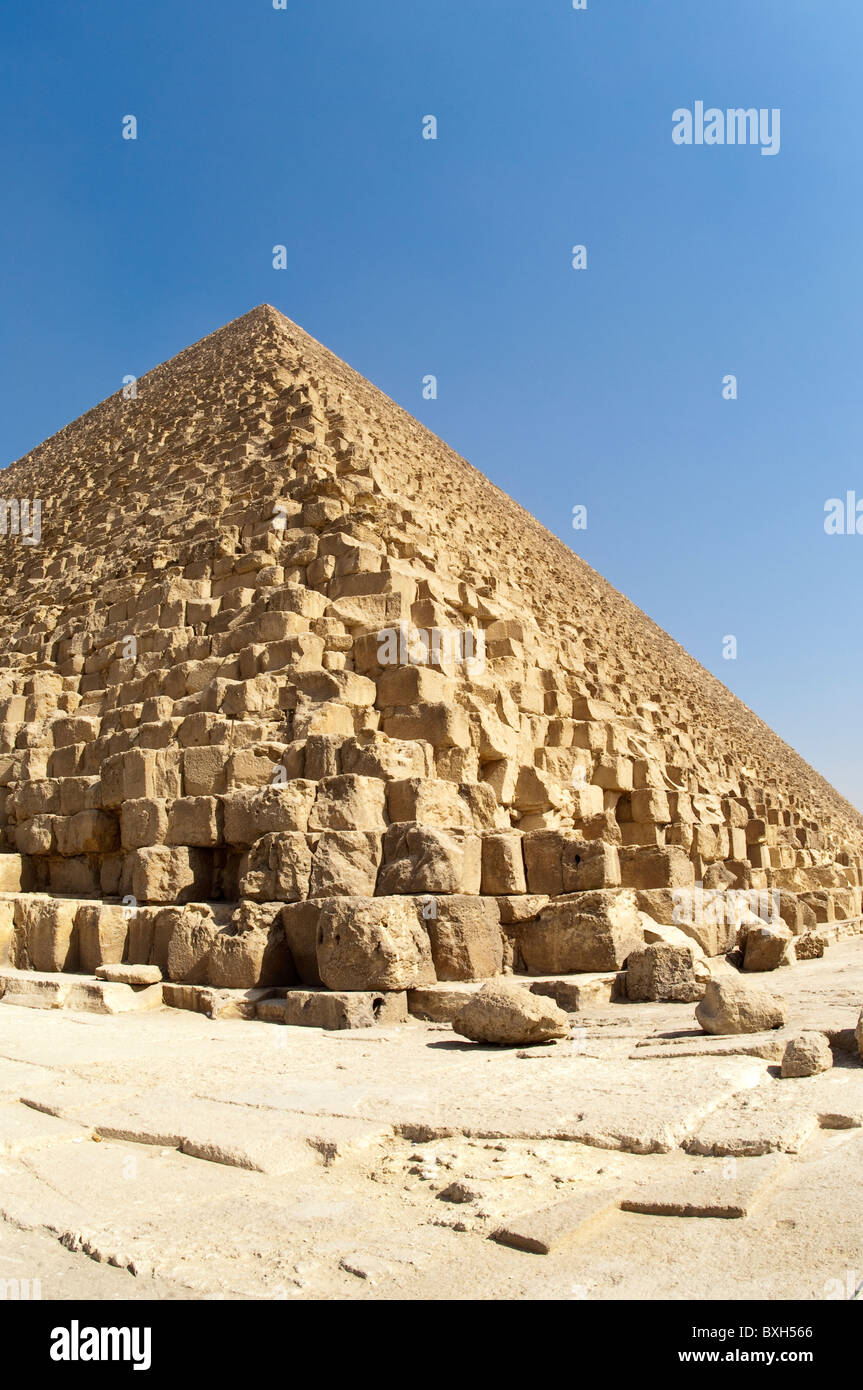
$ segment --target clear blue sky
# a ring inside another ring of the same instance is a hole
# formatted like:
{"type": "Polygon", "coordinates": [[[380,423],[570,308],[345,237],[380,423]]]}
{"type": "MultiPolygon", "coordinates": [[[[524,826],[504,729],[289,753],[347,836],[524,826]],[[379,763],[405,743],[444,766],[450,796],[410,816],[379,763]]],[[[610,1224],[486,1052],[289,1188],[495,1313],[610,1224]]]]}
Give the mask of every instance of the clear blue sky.
{"type": "Polygon", "coordinates": [[[826,536],[823,503],[854,488],[863,499],[861,348],[861,64],[863,8],[859,0],[593,0],[579,13],[568,0],[294,0],[279,12],[270,0],[4,1],[0,61],[4,217],[0,223],[2,463],[10,462],[121,385],[262,300],[273,303],[415,414],[569,543],[723,680],[849,797],[863,806],[863,760],[858,713],[863,664],[858,633],[863,536],[826,536]],[[781,150],[674,145],[671,112],[701,100],[708,106],[781,109],[781,150]],[[588,531],[573,533],[569,521],[574,503],[588,505],[588,531]],[[588,245],[588,270],[571,269],[570,247],[588,245]],[[725,374],[738,375],[739,400],[721,399],[725,374]],[[120,139],[125,114],[139,119],[137,142],[120,139]],[[439,399],[422,400],[424,374],[439,377],[439,399]],[[287,245],[288,269],[272,269],[273,244],[287,245]],[[435,114],[438,141],[421,139],[421,119],[435,114]],[[724,635],[738,637],[738,660],[722,660],[724,635]]]}

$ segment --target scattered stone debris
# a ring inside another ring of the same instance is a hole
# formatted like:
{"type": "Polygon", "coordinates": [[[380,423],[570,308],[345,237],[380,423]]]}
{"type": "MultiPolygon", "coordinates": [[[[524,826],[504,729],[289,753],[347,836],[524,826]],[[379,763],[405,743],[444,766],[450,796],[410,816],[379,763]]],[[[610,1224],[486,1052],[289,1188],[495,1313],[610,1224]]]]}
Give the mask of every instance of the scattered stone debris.
{"type": "Polygon", "coordinates": [[[833,1065],[833,1055],[828,1041],[824,1034],[814,1031],[807,1031],[790,1040],[786,1046],[781,1065],[781,1076],[785,1078],[812,1076],[830,1069],[833,1065]]]}
{"type": "Polygon", "coordinates": [[[690,948],[657,941],[640,948],[631,953],[626,962],[626,990],[628,999],[635,1001],[693,1002],[704,996],[705,984],[695,978],[693,953],[690,948]]]}
{"type": "Polygon", "coordinates": [[[695,1010],[695,1016],[704,1032],[714,1034],[757,1033],[784,1026],[787,1016],[785,1001],[752,982],[734,976],[713,979],[707,984],[704,998],[695,1010]]]}
{"type": "Polygon", "coordinates": [[[464,1005],[453,1021],[453,1031],[474,1041],[513,1046],[544,1042],[569,1036],[569,1017],[548,997],[535,994],[514,982],[503,979],[489,982],[464,1005]]]}

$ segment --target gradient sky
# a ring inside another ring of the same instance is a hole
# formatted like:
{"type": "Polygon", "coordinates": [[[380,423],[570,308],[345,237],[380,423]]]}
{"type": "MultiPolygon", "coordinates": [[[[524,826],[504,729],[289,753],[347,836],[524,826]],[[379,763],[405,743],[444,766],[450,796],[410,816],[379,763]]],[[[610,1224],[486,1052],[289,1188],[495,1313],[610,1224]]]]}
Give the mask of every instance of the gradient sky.
{"type": "Polygon", "coordinates": [[[10,462],[137,375],[262,301],[271,302],[397,400],[538,517],[684,645],[851,799],[863,807],[863,758],[857,713],[863,672],[858,607],[863,537],[824,534],[825,500],[863,489],[860,325],[861,183],[860,80],[863,21],[861,0],[592,0],[579,12],[566,0],[291,0],[278,12],[269,0],[5,1],[0,22],[0,117],[2,132],[0,463],[10,462]],[[704,105],[781,109],[781,151],[772,158],[751,147],[677,147],[671,140],[673,110],[704,105]],[[588,531],[572,532],[572,506],[588,506],[588,531]],[[588,269],[571,269],[571,246],[588,246],[588,269]],[[722,400],[725,374],[739,377],[739,400],[722,400]],[[120,138],[124,115],[138,117],[138,141],[120,138]],[[438,141],[421,139],[422,117],[438,117],[438,141]],[[422,400],[422,377],[438,376],[438,400],[422,400]],[[288,269],[272,269],[274,244],[288,247],[288,269]],[[722,659],[724,635],[737,636],[738,660],[722,659]]]}

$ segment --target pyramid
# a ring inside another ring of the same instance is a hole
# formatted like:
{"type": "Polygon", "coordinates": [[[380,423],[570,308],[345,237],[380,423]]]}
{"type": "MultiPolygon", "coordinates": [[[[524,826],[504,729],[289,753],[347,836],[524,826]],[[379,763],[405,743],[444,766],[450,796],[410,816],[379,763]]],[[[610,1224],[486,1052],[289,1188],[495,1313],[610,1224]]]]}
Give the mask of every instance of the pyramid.
{"type": "Polygon", "coordinates": [[[645,938],[645,924],[682,931],[707,958],[733,948],[741,920],[726,911],[730,900],[804,938],[860,919],[863,817],[710,674],[536,520],[380,392],[270,306],[261,306],[184,351],[72,423],[6,470],[0,677],[0,953],[19,971],[91,973],[106,967],[156,965],[179,1003],[191,986],[295,996],[313,1022],[325,991],[385,1007],[392,998],[512,973],[533,978],[615,974],[645,938]]]}

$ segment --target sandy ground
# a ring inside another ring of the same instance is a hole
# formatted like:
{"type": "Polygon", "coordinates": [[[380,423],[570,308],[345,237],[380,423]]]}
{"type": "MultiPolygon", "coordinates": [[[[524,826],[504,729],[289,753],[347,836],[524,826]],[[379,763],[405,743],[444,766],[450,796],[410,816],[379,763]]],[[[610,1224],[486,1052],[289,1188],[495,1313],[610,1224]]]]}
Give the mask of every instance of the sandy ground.
{"type": "Polygon", "coordinates": [[[215,1021],[174,1009],[113,1017],[0,1004],[0,1282],[0,1297],[36,1289],[43,1299],[805,1299],[851,1298],[863,1288],[863,1068],[848,1040],[863,1003],[863,937],[834,944],[825,957],[761,978],[790,1002],[789,1026],[781,1035],[709,1040],[697,1031],[691,1005],[618,1005],[574,1017],[573,1040],[526,1050],[488,1048],[459,1040],[448,1026],[413,1023],[393,1028],[333,1033],[243,1021],[215,1021]],[[832,1032],[835,1069],[818,1077],[783,1081],[776,1065],[785,1037],[812,1025],[832,1032]]]}

